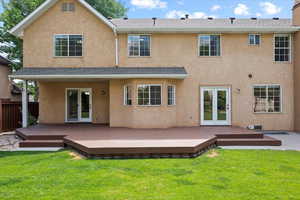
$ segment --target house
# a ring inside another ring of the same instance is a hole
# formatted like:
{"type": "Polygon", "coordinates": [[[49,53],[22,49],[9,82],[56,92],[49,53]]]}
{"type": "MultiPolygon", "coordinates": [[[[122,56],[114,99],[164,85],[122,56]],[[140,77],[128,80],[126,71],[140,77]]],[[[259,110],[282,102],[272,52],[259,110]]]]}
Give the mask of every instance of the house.
{"type": "Polygon", "coordinates": [[[21,90],[15,85],[10,82],[8,76],[10,75],[11,71],[9,67],[10,61],[4,57],[0,55],[0,99],[9,99],[12,101],[20,101],[21,99],[21,90]]]}
{"type": "MultiPolygon", "coordinates": [[[[10,76],[11,78],[38,81],[40,101],[40,123],[50,124],[81,123],[109,124],[110,127],[149,128],[186,127],[201,126],[236,126],[245,127],[258,125],[267,130],[300,130],[300,95],[297,91],[300,85],[300,60],[298,55],[300,51],[300,0],[296,1],[293,10],[293,19],[260,19],[256,18],[246,19],[216,19],[212,18],[202,19],[191,19],[187,17],[179,19],[107,19],[89,5],[83,0],[48,0],[10,31],[14,35],[23,39],[24,44],[24,68],[10,76]]],[[[26,112],[27,99],[23,98],[24,127],[27,127],[26,112]]]]}

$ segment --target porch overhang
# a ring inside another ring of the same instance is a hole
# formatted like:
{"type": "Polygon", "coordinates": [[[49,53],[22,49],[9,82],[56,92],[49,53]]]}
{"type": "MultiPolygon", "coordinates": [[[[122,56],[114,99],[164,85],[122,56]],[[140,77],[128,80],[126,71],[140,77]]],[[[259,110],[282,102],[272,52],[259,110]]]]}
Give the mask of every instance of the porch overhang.
{"type": "Polygon", "coordinates": [[[184,67],[95,67],[91,68],[87,67],[77,68],[27,68],[27,67],[20,70],[9,76],[10,78],[26,80],[54,80],[52,79],[64,80],[71,79],[69,80],[78,79],[76,80],[85,79],[122,79],[145,78],[153,78],[176,79],[185,79],[188,75],[184,67]]]}

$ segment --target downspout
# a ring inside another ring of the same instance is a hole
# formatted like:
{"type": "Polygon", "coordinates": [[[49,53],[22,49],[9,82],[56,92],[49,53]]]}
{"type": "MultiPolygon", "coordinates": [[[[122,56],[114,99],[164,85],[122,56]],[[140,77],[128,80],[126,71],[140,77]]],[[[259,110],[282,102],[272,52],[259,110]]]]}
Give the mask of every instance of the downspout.
{"type": "Polygon", "coordinates": [[[115,43],[115,66],[118,67],[119,65],[119,50],[118,39],[118,35],[116,29],[114,29],[115,43]]]}

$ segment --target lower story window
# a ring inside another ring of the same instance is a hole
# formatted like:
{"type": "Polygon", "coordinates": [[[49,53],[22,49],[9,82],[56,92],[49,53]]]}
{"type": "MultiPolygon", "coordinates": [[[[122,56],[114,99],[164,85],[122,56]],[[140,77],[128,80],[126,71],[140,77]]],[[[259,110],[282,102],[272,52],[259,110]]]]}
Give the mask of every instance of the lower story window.
{"type": "Polygon", "coordinates": [[[161,85],[138,85],[138,105],[161,105],[161,85]]]}
{"type": "Polygon", "coordinates": [[[259,86],[254,86],[254,95],[255,99],[254,106],[254,112],[259,113],[272,113],[281,112],[281,90],[280,85],[261,85],[259,86]]]}
{"type": "Polygon", "coordinates": [[[176,103],[176,90],[174,85],[169,85],[168,88],[168,105],[175,105],[176,103]]]}
{"type": "Polygon", "coordinates": [[[128,85],[124,86],[124,105],[132,105],[132,87],[128,85]]]}

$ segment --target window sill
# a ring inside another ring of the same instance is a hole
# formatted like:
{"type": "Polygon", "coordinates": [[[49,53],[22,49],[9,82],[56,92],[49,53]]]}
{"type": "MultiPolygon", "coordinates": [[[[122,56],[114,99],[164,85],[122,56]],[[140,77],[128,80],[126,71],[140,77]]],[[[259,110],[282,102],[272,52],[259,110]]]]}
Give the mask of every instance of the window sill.
{"type": "Polygon", "coordinates": [[[253,112],[253,114],[283,114],[283,112],[253,112]]]}
{"type": "Polygon", "coordinates": [[[152,56],[128,56],[128,58],[152,58],[152,56]]]}
{"type": "Polygon", "coordinates": [[[274,64],[293,64],[293,62],[289,61],[273,61],[274,64]]]}
{"type": "Polygon", "coordinates": [[[221,59],[223,57],[221,56],[199,56],[198,54],[198,58],[211,58],[209,59],[214,58],[221,59]]]}
{"type": "Polygon", "coordinates": [[[161,107],[163,105],[135,105],[138,107],[161,107]]]}
{"type": "Polygon", "coordinates": [[[83,56],[53,56],[53,58],[83,58],[83,56]]]}

